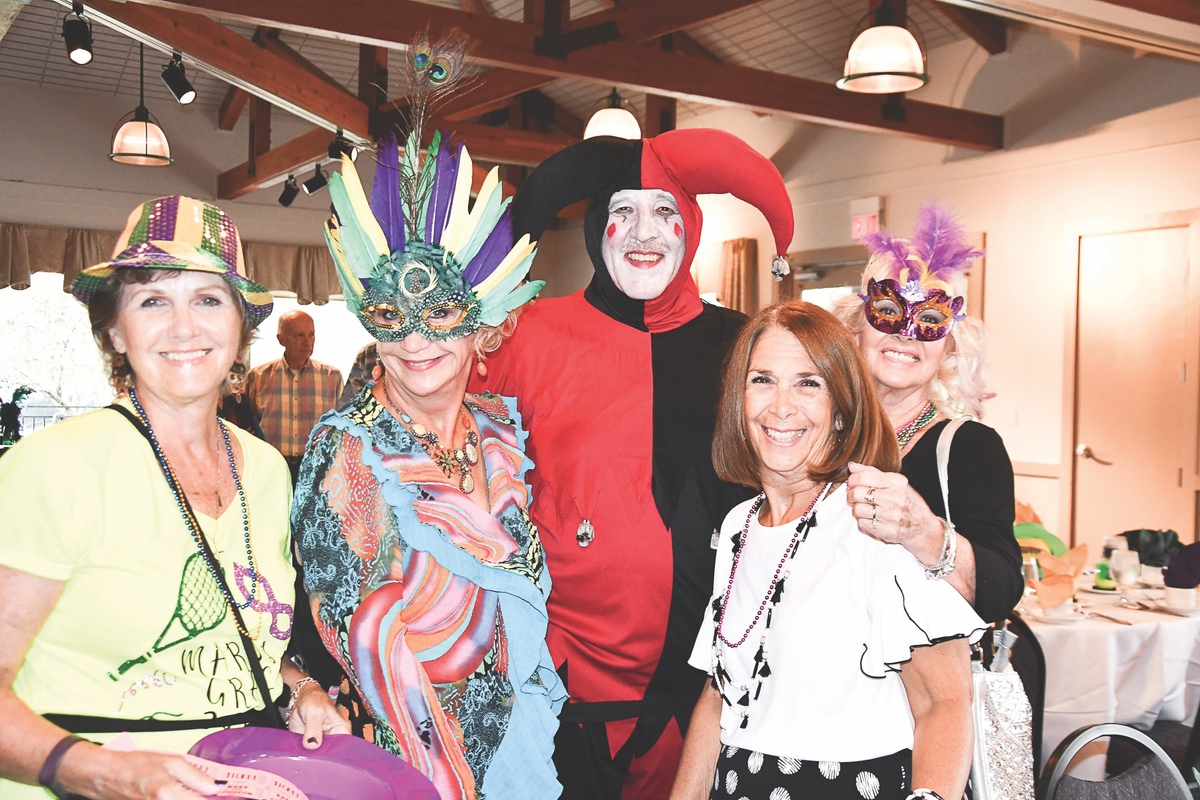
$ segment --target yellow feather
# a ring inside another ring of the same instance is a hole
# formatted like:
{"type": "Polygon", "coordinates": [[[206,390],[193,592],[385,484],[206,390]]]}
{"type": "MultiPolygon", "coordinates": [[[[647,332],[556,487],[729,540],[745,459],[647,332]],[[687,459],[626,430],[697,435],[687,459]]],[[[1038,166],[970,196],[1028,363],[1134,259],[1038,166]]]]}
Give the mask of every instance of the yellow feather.
{"type": "Polygon", "coordinates": [[[442,248],[450,252],[455,252],[470,239],[469,213],[470,193],[473,171],[472,161],[466,148],[463,148],[460,154],[455,188],[451,203],[450,214],[441,239],[442,248]]]}
{"type": "Polygon", "coordinates": [[[528,234],[525,233],[496,269],[482,282],[473,288],[476,297],[483,297],[507,277],[514,269],[518,267],[531,252],[536,249],[536,241],[531,241],[528,234]]]}
{"type": "Polygon", "coordinates": [[[343,155],[341,174],[347,193],[352,205],[359,224],[377,250],[377,254],[385,257],[390,255],[385,234],[379,224],[370,208],[369,202],[365,194],[355,166],[348,156],[343,155]]]}

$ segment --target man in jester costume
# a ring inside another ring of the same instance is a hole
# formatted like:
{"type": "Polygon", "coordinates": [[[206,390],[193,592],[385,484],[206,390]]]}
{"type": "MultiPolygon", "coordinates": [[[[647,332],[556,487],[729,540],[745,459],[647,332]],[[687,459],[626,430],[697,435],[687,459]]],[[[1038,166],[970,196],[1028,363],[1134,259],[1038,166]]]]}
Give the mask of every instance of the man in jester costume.
{"type": "MultiPolygon", "coordinates": [[[[689,271],[701,237],[702,219],[697,194],[730,192],[760,208],[770,224],[777,253],[785,253],[793,234],[792,205],[777,168],[735,136],[718,130],[691,128],[636,142],[605,137],[587,139],[549,158],[528,177],[514,201],[514,234],[538,237],[561,208],[586,198],[585,244],[596,273],[588,287],[568,297],[539,300],[523,316],[515,336],[488,363],[487,376],[474,385],[514,397],[531,434],[526,449],[538,467],[530,474],[535,498],[533,516],[543,538],[555,587],[550,599],[549,647],[571,697],[562,714],[554,755],[566,798],[663,798],[669,793],[686,728],[705,676],[686,663],[713,583],[713,534],[730,508],[746,496],[744,490],[720,483],[713,472],[710,453],[722,359],[745,321],[741,314],[703,303],[689,271]]],[[[787,270],[778,257],[772,269],[787,270]]]]}

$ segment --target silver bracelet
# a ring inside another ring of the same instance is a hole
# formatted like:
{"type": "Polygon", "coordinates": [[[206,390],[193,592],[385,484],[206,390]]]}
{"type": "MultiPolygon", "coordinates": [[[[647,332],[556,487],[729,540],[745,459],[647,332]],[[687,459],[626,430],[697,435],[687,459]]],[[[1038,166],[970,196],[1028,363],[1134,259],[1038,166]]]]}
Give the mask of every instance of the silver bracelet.
{"type": "Polygon", "coordinates": [[[957,536],[955,528],[951,522],[939,517],[938,521],[942,523],[944,536],[941,552],[938,561],[932,566],[926,566],[926,578],[932,580],[944,578],[954,570],[956,558],[957,544],[957,536]]]}
{"type": "Polygon", "coordinates": [[[292,687],[289,700],[284,717],[285,725],[289,723],[293,712],[297,704],[300,694],[301,689],[308,684],[315,684],[319,683],[313,678],[309,677],[304,677],[297,681],[294,687],[292,687]]]}
{"type": "Polygon", "coordinates": [[[912,791],[905,800],[944,800],[941,796],[933,790],[925,788],[917,788],[912,791]]]}

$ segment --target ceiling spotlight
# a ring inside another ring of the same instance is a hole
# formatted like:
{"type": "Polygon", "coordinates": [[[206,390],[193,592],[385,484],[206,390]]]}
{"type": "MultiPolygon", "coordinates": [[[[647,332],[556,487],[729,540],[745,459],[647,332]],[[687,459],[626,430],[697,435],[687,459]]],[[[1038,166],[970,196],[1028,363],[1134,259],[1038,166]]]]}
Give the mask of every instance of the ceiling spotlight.
{"type": "Polygon", "coordinates": [[[302,188],[307,195],[311,195],[326,187],[328,181],[327,176],[323,173],[320,162],[316,166],[314,175],[307,180],[302,184],[302,188]]]}
{"type": "Polygon", "coordinates": [[[327,151],[328,157],[332,160],[340,162],[343,155],[348,156],[351,161],[356,161],[358,153],[357,150],[349,140],[345,138],[341,130],[338,130],[336,137],[329,146],[327,151]]]}
{"type": "Polygon", "coordinates": [[[172,56],[170,63],[164,66],[161,76],[162,80],[175,98],[180,104],[185,105],[192,103],[197,95],[186,75],[181,53],[175,52],[172,56]]]}
{"type": "Polygon", "coordinates": [[[72,9],[73,19],[70,15],[64,19],[62,27],[62,35],[70,60],[76,64],[83,65],[89,64],[93,57],[92,30],[91,22],[83,17],[84,9],[82,3],[72,3],[72,9]]]}
{"type": "Polygon", "coordinates": [[[300,188],[297,183],[294,175],[289,175],[284,185],[284,187],[278,199],[279,204],[284,207],[290,207],[300,192],[300,188]]]}

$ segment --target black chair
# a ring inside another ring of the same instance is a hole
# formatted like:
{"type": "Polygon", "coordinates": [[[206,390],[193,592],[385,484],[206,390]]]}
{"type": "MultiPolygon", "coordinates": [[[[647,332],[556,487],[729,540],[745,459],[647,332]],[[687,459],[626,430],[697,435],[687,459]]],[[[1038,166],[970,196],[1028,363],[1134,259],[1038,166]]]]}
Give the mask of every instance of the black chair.
{"type": "MultiPolygon", "coordinates": [[[[1200,708],[1190,726],[1184,722],[1174,721],[1158,721],[1146,734],[1165,751],[1190,784],[1196,783],[1191,770],[1200,767],[1200,708]]],[[[1110,744],[1107,761],[1107,774],[1119,774],[1129,769],[1142,755],[1136,747],[1124,741],[1113,740],[1110,744]]]]}
{"type": "Polygon", "coordinates": [[[1034,780],[1036,784],[1040,773],[1039,766],[1041,761],[1045,696],[1046,668],[1044,654],[1039,642],[1031,629],[1015,612],[1007,622],[1008,630],[1019,636],[1012,649],[1010,661],[1021,680],[1030,702],[1032,713],[1032,737],[1034,780]]]}
{"type": "Polygon", "coordinates": [[[1191,795],[1186,782],[1167,754],[1146,735],[1132,728],[1114,723],[1105,723],[1082,727],[1076,731],[1057,747],[1047,763],[1038,791],[1039,800],[1110,800],[1142,798],[1157,800],[1191,800],[1191,795]],[[1089,743],[1104,737],[1125,738],[1136,742],[1149,753],[1127,771],[1103,781],[1090,781],[1077,779],[1065,774],[1073,758],[1089,743]]]}

